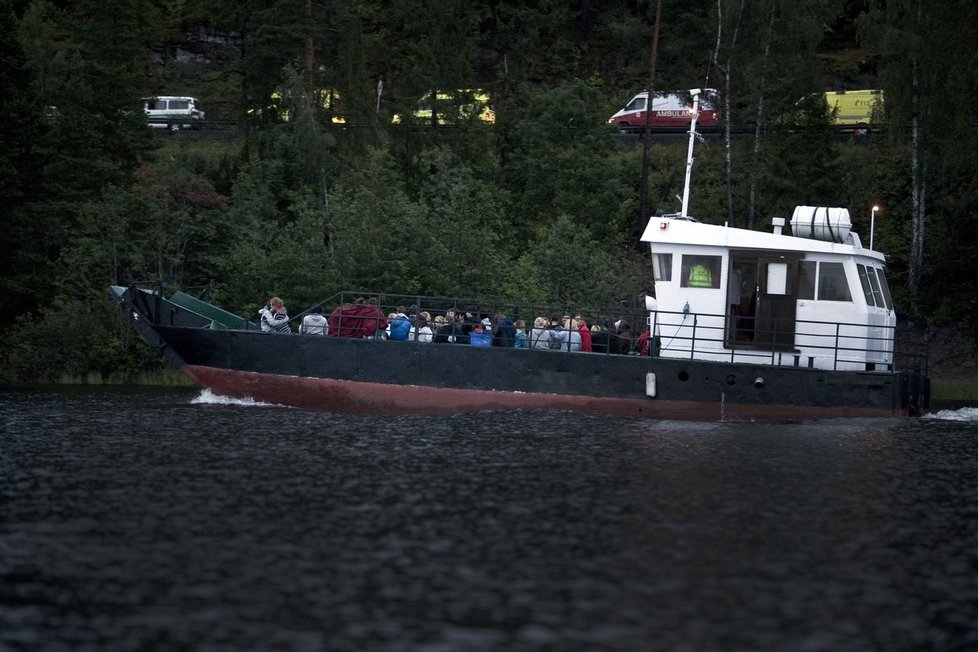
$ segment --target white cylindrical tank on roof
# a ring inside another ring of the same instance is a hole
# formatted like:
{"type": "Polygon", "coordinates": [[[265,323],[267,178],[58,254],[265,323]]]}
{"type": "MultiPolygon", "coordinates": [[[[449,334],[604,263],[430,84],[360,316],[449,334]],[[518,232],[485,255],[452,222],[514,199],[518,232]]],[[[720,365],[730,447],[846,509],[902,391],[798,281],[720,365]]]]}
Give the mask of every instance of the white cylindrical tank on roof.
{"type": "Polygon", "coordinates": [[[796,206],[790,223],[793,236],[842,243],[847,242],[852,225],[848,209],[835,207],[796,206]]]}

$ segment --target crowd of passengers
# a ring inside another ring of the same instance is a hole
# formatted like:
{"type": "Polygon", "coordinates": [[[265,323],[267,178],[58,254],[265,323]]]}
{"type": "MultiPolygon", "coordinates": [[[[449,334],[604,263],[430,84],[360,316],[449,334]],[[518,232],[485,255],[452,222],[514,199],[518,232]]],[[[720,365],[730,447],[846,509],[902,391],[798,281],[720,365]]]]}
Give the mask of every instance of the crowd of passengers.
{"type": "MultiPolygon", "coordinates": [[[[317,309],[309,311],[303,318],[298,330],[300,334],[442,344],[461,344],[479,347],[495,346],[528,349],[643,355],[649,356],[650,335],[647,329],[636,338],[627,319],[589,325],[581,314],[536,317],[530,326],[520,319],[514,320],[499,311],[492,318],[476,309],[450,309],[433,317],[427,310],[409,314],[403,305],[385,315],[376,298],[358,298],[355,302],[341,304],[326,317],[317,309]]],[[[290,321],[283,300],[274,296],[260,312],[262,332],[291,333],[290,321]]]]}

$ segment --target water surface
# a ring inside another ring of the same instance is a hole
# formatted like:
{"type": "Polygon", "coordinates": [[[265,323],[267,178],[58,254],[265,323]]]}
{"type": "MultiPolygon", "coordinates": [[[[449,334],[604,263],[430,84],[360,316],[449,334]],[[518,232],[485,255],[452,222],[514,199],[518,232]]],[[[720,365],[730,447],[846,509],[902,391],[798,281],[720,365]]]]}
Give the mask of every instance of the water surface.
{"type": "Polygon", "coordinates": [[[654,422],[555,412],[500,412],[430,418],[343,416],[220,400],[193,389],[76,389],[0,390],[0,650],[534,650],[867,650],[972,650],[978,642],[978,409],[965,409],[917,420],[833,420],[796,424],[654,422]]]}

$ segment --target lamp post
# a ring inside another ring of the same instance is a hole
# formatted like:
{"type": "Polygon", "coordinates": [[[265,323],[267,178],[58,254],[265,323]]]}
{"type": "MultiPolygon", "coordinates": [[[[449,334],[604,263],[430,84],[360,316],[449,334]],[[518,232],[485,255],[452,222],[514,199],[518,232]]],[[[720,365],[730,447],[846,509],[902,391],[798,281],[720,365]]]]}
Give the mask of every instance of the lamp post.
{"type": "Polygon", "coordinates": [[[875,217],[879,209],[879,205],[873,205],[871,211],[871,222],[870,245],[870,249],[873,250],[874,231],[875,225],[875,217]]]}

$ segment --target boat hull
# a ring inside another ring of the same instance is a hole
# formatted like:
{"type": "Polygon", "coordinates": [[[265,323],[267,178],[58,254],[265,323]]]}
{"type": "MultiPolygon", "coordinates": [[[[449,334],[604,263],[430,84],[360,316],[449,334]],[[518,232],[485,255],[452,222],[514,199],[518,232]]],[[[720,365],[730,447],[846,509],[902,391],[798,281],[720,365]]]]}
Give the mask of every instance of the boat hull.
{"type": "Polygon", "coordinates": [[[199,384],[221,395],[307,409],[356,414],[396,415],[403,414],[446,414],[495,410],[518,410],[551,409],[640,418],[706,421],[787,421],[834,417],[870,417],[893,416],[898,413],[886,408],[847,406],[816,406],[785,404],[768,404],[762,405],[727,403],[723,400],[709,402],[620,398],[417,386],[276,375],[188,365],[181,370],[199,384]]]}
{"type": "Polygon", "coordinates": [[[461,345],[263,334],[256,332],[158,326],[157,333],[166,346],[169,359],[197,383],[222,395],[311,409],[374,414],[439,414],[487,410],[552,409],[645,418],[688,420],[795,420],[829,417],[912,415],[912,380],[907,374],[878,372],[835,372],[811,369],[597,354],[472,347],[461,345]]]}

